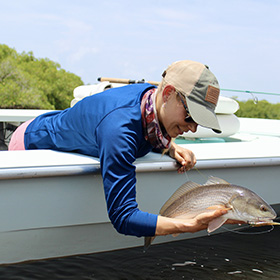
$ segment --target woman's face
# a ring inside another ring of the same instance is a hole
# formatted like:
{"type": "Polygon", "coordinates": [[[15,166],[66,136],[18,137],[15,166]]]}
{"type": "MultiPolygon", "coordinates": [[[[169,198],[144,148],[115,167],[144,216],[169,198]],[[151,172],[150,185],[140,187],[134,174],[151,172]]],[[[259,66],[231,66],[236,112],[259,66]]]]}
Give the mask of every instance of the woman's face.
{"type": "Polygon", "coordinates": [[[185,119],[188,115],[187,111],[185,110],[184,106],[177,95],[177,93],[173,90],[174,91],[170,91],[169,96],[167,97],[165,102],[160,111],[160,114],[159,119],[161,123],[164,127],[169,135],[173,138],[176,138],[177,136],[189,131],[194,132],[192,133],[196,132],[198,124],[194,122],[185,122],[185,119]]]}

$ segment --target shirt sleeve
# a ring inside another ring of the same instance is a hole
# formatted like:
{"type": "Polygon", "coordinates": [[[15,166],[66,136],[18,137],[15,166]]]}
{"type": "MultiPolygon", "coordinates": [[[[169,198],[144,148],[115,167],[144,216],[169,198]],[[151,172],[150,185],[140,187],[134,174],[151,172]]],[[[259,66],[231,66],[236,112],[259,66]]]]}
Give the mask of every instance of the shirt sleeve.
{"type": "Polygon", "coordinates": [[[97,141],[99,146],[102,177],[107,205],[108,214],[111,221],[118,232],[128,235],[141,236],[154,236],[155,234],[157,219],[157,215],[152,214],[145,212],[139,210],[136,200],[136,175],[134,163],[135,157],[142,135],[140,124],[139,120],[135,120],[131,115],[129,110],[122,109],[118,109],[105,117],[97,128],[97,141]],[[139,131],[141,132],[139,136],[139,131]]]}

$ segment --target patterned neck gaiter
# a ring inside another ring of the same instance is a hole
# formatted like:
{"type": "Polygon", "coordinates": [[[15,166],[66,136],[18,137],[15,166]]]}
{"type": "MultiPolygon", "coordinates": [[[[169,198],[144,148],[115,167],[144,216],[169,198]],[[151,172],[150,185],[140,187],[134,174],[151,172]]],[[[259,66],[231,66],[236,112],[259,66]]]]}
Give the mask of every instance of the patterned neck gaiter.
{"type": "Polygon", "coordinates": [[[146,140],[150,142],[153,147],[157,149],[169,149],[171,142],[171,137],[167,133],[164,128],[160,126],[157,115],[156,108],[156,103],[155,101],[157,92],[155,88],[146,92],[143,97],[141,103],[141,107],[142,121],[144,136],[146,140]]]}

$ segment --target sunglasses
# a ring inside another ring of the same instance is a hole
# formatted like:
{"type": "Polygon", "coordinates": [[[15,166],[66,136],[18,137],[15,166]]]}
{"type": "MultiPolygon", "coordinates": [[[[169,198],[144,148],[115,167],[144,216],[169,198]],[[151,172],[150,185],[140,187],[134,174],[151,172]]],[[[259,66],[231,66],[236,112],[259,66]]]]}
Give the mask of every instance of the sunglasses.
{"type": "Polygon", "coordinates": [[[185,110],[186,110],[187,114],[186,119],[185,117],[185,122],[189,123],[190,122],[195,122],[192,118],[188,109],[184,101],[181,93],[179,92],[176,93],[178,94],[183,105],[185,110]]]}

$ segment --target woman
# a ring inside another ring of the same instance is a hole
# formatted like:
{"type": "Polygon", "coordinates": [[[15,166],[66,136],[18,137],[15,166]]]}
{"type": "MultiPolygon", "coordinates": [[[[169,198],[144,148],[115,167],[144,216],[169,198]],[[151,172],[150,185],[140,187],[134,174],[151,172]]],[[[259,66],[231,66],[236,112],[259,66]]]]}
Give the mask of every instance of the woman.
{"type": "Polygon", "coordinates": [[[226,213],[226,210],[219,210],[209,213],[203,213],[193,219],[180,220],[163,217],[140,211],[135,198],[136,194],[136,176],[134,162],[136,158],[143,156],[153,149],[159,150],[168,149],[170,156],[180,163],[179,173],[193,168],[196,162],[194,153],[175,144],[170,140],[185,132],[190,131],[195,132],[198,124],[210,128],[217,132],[221,131],[214,111],[219,95],[219,86],[215,77],[206,66],[200,63],[186,60],[174,63],[164,72],[162,81],[158,89],[149,84],[135,84],[113,89],[85,98],[77,103],[74,107],[61,111],[44,114],[24,124],[17,129],[11,140],[9,150],[26,149],[50,149],[69,152],[75,152],[100,158],[101,170],[109,218],[116,229],[120,233],[138,236],[148,236],[172,234],[186,232],[194,232],[207,228],[208,223],[215,218],[226,213]]]}

